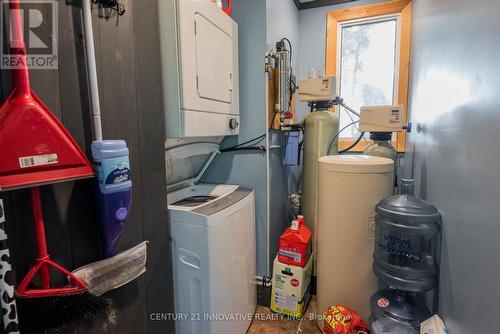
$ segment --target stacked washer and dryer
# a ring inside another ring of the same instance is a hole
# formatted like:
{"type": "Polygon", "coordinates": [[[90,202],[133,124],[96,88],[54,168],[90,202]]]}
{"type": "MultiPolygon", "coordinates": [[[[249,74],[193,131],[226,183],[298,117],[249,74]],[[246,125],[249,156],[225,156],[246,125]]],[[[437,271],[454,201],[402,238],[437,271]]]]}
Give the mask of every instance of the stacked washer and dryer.
{"type": "Polygon", "coordinates": [[[159,2],[160,28],[160,40],[162,52],[162,71],[167,138],[165,148],[169,221],[171,228],[171,237],[175,308],[177,316],[176,334],[214,334],[219,333],[242,334],[247,331],[256,306],[255,267],[255,203],[253,190],[234,185],[201,184],[199,180],[219,151],[219,145],[224,136],[239,135],[238,32],[237,24],[211,1],[187,0],[165,0],[159,2]]]}

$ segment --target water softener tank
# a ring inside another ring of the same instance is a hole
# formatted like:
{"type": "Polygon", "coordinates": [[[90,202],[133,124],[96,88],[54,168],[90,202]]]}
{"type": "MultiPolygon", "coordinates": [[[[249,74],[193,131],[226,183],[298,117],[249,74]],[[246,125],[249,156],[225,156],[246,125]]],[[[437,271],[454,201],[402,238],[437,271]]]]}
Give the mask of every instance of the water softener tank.
{"type": "MultiPolygon", "coordinates": [[[[374,226],[375,206],[379,201],[393,193],[393,179],[394,163],[391,159],[361,155],[345,155],[321,157],[318,163],[318,204],[317,247],[317,315],[323,315],[331,305],[345,305],[357,312],[363,319],[367,320],[370,313],[369,297],[377,290],[377,279],[371,268],[373,259],[375,235],[374,226]]],[[[318,318],[318,323],[321,327],[322,320],[318,318]]]]}
{"type": "Polygon", "coordinates": [[[390,144],[391,136],[391,132],[372,132],[370,135],[370,139],[374,142],[368,146],[364,149],[363,154],[371,156],[375,156],[387,158],[393,160],[395,163],[397,158],[397,153],[394,147],[390,144]]]}
{"type": "Polygon", "coordinates": [[[336,113],[328,111],[329,104],[322,107],[318,105],[316,111],[310,113],[305,119],[304,132],[304,151],[303,186],[302,213],[304,217],[306,225],[312,233],[313,237],[314,274],[316,271],[316,258],[317,238],[316,234],[317,224],[317,214],[316,210],[317,196],[318,159],[327,155],[334,155],[338,154],[338,146],[337,141],[331,144],[332,140],[339,131],[339,119],[336,113]]]}
{"type": "Polygon", "coordinates": [[[418,292],[427,291],[434,288],[437,282],[440,244],[441,216],[437,209],[432,204],[413,196],[414,187],[413,180],[402,179],[401,194],[384,199],[377,204],[375,221],[377,226],[373,268],[377,277],[393,288],[407,291],[418,292]]]}
{"type": "Polygon", "coordinates": [[[102,253],[105,258],[115,255],[115,248],[124,227],[124,224],[129,214],[131,204],[132,188],[129,159],[129,151],[124,140],[105,140],[103,141],[96,141],[92,143],[92,152],[94,163],[94,168],[97,178],[98,183],[96,188],[97,196],[97,205],[100,221],[100,227],[102,246],[102,253]]]}

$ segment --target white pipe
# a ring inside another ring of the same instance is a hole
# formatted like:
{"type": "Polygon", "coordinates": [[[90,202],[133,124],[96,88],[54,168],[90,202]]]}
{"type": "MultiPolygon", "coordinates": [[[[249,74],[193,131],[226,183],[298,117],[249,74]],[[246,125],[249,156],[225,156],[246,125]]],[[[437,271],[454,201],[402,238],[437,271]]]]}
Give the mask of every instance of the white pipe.
{"type": "Polygon", "coordinates": [[[99,91],[95,53],[95,49],[93,35],[91,4],[91,0],[82,0],[83,16],[85,36],[86,52],[87,64],[91,96],[92,114],[92,120],[94,136],[94,140],[98,141],[102,141],[103,137],[102,132],[101,114],[100,105],[99,91]]]}
{"type": "MultiPolygon", "coordinates": [[[[269,276],[272,272],[270,256],[270,220],[271,222],[270,213],[270,199],[271,195],[270,184],[270,154],[269,150],[266,150],[266,215],[266,242],[267,246],[266,255],[266,262],[267,272],[269,276]]],[[[265,144],[268,149],[270,145],[270,132],[269,130],[272,124],[269,123],[269,91],[269,85],[270,73],[267,67],[264,73],[265,81],[265,115],[266,125],[265,132],[266,130],[265,144]]]]}
{"type": "Polygon", "coordinates": [[[360,113],[359,113],[343,102],[341,102],[341,106],[343,107],[350,112],[355,115],[359,117],[360,117],[360,113]]]}
{"type": "Polygon", "coordinates": [[[272,285],[272,277],[268,276],[255,276],[255,277],[254,281],[256,285],[266,287],[271,287],[272,285]]]}

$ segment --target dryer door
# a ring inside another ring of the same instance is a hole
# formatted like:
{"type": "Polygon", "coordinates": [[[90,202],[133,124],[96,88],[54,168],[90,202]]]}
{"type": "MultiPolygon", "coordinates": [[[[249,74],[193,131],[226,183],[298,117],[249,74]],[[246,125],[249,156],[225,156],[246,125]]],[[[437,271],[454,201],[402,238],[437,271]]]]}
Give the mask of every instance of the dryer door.
{"type": "Polygon", "coordinates": [[[179,43],[182,62],[181,70],[182,74],[182,108],[186,113],[195,112],[205,112],[235,115],[239,115],[238,100],[238,80],[237,76],[238,68],[237,25],[233,20],[210,1],[188,0],[178,1],[179,11],[179,43]]]}
{"type": "Polygon", "coordinates": [[[233,72],[232,42],[231,37],[231,32],[224,31],[217,24],[198,13],[194,17],[195,22],[196,60],[196,67],[197,89],[200,98],[206,99],[228,104],[232,103],[232,94],[233,86],[232,82],[233,72]]]}

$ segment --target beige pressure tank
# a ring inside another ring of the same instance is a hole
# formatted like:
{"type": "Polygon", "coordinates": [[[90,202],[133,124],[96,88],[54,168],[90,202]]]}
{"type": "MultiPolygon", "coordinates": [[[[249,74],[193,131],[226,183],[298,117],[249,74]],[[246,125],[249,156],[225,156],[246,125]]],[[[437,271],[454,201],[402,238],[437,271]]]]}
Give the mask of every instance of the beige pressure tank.
{"type": "MultiPolygon", "coordinates": [[[[317,315],[323,314],[329,306],[340,304],[355,310],[367,322],[370,312],[370,296],[377,291],[377,280],[372,270],[375,232],[375,225],[374,220],[376,203],[393,194],[393,161],[385,158],[362,155],[338,155],[319,158],[318,195],[318,225],[317,236],[318,240],[317,257],[317,315]]],[[[323,325],[318,320],[318,325],[323,325]]]]}

